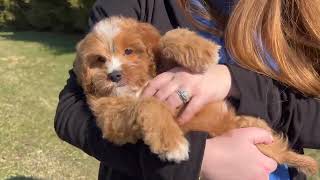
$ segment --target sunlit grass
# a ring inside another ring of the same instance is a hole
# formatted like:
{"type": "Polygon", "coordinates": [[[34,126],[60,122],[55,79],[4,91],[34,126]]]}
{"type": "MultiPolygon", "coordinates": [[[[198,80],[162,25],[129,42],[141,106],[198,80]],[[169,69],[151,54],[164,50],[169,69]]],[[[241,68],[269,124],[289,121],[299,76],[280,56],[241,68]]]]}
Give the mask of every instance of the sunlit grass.
{"type": "Polygon", "coordinates": [[[20,32],[21,33],[4,32],[0,32],[0,138],[0,179],[11,179],[23,177],[50,179],[96,179],[97,176],[98,164],[93,158],[89,157],[79,150],[66,143],[58,139],[54,131],[53,122],[59,92],[64,86],[68,71],[71,67],[74,56],[73,50],[78,37],[68,35],[48,33],[20,32]]]}

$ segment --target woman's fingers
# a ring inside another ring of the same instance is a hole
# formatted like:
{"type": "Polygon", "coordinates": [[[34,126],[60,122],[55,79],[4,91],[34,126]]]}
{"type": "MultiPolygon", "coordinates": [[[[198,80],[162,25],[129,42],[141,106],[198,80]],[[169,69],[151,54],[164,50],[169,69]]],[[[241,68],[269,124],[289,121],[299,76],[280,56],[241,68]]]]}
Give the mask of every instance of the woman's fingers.
{"type": "Polygon", "coordinates": [[[175,81],[176,80],[172,80],[172,81],[162,87],[156,92],[155,97],[157,97],[159,100],[164,101],[169,98],[169,96],[176,94],[176,91],[179,89],[180,83],[175,81]]]}
{"type": "MultiPolygon", "coordinates": [[[[259,128],[253,127],[249,127],[251,128],[244,128],[236,129],[230,132],[231,134],[232,132],[234,136],[238,136],[247,141],[255,145],[258,144],[269,144],[273,142],[273,138],[271,133],[269,131],[259,128]]],[[[261,165],[265,171],[266,174],[269,174],[275,170],[276,170],[277,166],[277,163],[272,159],[263,154],[259,151],[260,153],[259,152],[260,155],[262,164],[261,165]]]]}
{"type": "Polygon", "coordinates": [[[274,171],[277,167],[277,163],[272,159],[268,157],[259,151],[255,144],[258,143],[263,143],[270,142],[271,137],[269,132],[262,129],[254,128],[242,128],[238,129],[235,129],[225,134],[207,140],[203,159],[202,163],[202,174],[208,178],[206,179],[228,179],[232,180],[245,179],[253,179],[266,180],[269,178],[269,174],[274,171]],[[228,167],[227,169],[224,167],[228,167]]]}
{"type": "Polygon", "coordinates": [[[142,95],[142,97],[149,97],[154,96],[161,87],[167,84],[173,79],[174,75],[174,73],[170,72],[166,72],[157,76],[151,81],[149,83],[145,89],[142,95]]]}
{"type": "Polygon", "coordinates": [[[172,111],[173,112],[175,113],[177,108],[181,107],[183,104],[182,100],[181,100],[177,94],[178,93],[174,93],[172,94],[167,98],[165,102],[166,102],[172,111]]]}
{"type": "Polygon", "coordinates": [[[183,111],[178,120],[179,123],[182,124],[183,124],[190,120],[203,106],[204,102],[204,98],[202,98],[199,96],[193,96],[190,101],[187,105],[186,109],[183,111]]]}
{"type": "Polygon", "coordinates": [[[266,174],[269,174],[275,171],[276,170],[278,165],[276,161],[264,155],[262,155],[263,159],[264,160],[260,161],[264,163],[261,165],[264,169],[266,174]]]}

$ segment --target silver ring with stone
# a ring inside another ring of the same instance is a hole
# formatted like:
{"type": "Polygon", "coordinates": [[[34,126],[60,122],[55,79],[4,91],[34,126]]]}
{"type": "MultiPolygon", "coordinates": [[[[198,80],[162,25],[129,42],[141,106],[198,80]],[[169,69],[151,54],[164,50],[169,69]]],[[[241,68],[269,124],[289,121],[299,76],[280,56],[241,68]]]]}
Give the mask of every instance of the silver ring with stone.
{"type": "Polygon", "coordinates": [[[177,90],[177,92],[176,90],[177,94],[183,103],[185,104],[189,102],[191,98],[189,93],[187,91],[183,90],[177,90]]]}

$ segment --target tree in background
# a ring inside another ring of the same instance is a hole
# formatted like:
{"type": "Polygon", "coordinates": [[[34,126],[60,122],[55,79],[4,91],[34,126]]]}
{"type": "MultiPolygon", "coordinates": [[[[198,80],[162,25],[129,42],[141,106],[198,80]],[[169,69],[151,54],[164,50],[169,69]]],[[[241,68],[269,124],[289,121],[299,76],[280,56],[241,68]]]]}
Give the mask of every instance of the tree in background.
{"type": "Polygon", "coordinates": [[[81,32],[86,31],[88,18],[89,10],[94,2],[94,0],[28,0],[0,0],[0,27],[11,27],[22,30],[31,29],[43,31],[52,31],[75,32],[81,32]]]}

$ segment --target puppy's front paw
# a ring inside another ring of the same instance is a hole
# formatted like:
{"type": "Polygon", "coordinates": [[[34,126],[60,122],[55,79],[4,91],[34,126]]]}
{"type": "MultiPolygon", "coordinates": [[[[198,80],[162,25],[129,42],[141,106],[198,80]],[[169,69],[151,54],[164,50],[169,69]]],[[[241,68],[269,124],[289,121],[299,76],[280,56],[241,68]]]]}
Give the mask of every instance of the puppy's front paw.
{"type": "Polygon", "coordinates": [[[149,145],[151,152],[158,155],[162,160],[180,162],[189,158],[189,144],[184,135],[183,132],[177,124],[171,111],[167,106],[160,101],[156,99],[152,98],[146,98],[141,102],[140,106],[141,108],[138,114],[137,121],[140,125],[141,129],[141,133],[145,144],[149,145]]]}
{"type": "Polygon", "coordinates": [[[160,159],[166,161],[170,161],[174,162],[179,163],[182,161],[188,160],[189,158],[189,145],[188,141],[184,138],[183,137],[183,141],[177,143],[175,147],[170,149],[171,150],[166,151],[165,153],[159,154],[160,159]]]}
{"type": "Polygon", "coordinates": [[[219,52],[220,46],[200,36],[194,32],[187,29],[180,28],[169,31],[160,39],[160,46],[159,44],[161,55],[166,61],[173,61],[177,64],[188,69],[193,72],[203,72],[208,69],[211,64],[217,64],[219,60],[219,52]]]}

